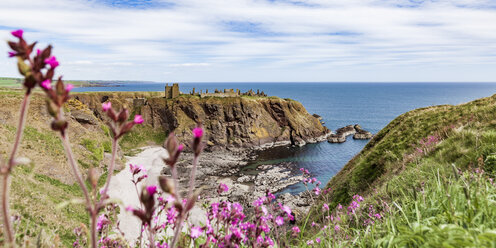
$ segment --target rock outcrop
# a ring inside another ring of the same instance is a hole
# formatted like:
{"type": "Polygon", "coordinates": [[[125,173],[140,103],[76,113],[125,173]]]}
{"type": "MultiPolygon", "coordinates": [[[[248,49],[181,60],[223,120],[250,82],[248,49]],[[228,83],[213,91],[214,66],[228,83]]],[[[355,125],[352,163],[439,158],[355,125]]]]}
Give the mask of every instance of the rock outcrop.
{"type": "Polygon", "coordinates": [[[371,139],[373,136],[373,134],[367,131],[362,129],[360,125],[355,125],[354,127],[356,131],[357,132],[353,135],[353,139],[364,140],[371,139]]]}
{"type": "Polygon", "coordinates": [[[142,115],[145,123],[156,129],[162,130],[166,133],[175,132],[181,141],[187,145],[192,136],[191,131],[200,121],[206,130],[206,150],[267,147],[277,145],[301,145],[325,140],[330,131],[320,123],[319,119],[309,114],[305,109],[302,104],[296,101],[274,97],[262,97],[256,98],[240,97],[218,98],[214,97],[202,98],[186,95],[182,95],[173,99],[168,99],[158,96],[145,96],[137,94],[113,93],[83,93],[75,95],[75,98],[95,111],[95,115],[100,118],[105,118],[100,108],[102,102],[110,100],[114,106],[125,105],[130,108],[130,112],[142,115]]]}
{"type": "Polygon", "coordinates": [[[369,139],[373,137],[371,133],[367,131],[362,129],[360,125],[356,124],[357,125],[350,125],[337,129],[335,134],[332,134],[327,138],[329,143],[342,143],[346,141],[347,136],[352,135],[354,139],[369,139]]]}

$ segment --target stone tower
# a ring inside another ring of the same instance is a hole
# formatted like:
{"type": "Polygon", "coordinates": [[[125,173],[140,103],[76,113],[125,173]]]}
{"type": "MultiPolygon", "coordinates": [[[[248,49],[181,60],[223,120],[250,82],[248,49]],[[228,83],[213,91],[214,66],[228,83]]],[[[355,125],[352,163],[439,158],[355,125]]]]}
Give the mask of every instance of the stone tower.
{"type": "Polygon", "coordinates": [[[169,84],[166,84],[165,89],[165,98],[167,99],[171,99],[172,97],[172,87],[170,86],[167,85],[169,84]]]}
{"type": "Polygon", "coordinates": [[[175,98],[179,96],[179,87],[178,83],[174,83],[172,87],[172,94],[171,92],[172,98],[175,98]]]}
{"type": "Polygon", "coordinates": [[[175,98],[179,96],[179,87],[178,83],[174,83],[172,86],[168,86],[168,84],[166,84],[165,89],[165,98],[167,99],[171,99],[175,98]]]}

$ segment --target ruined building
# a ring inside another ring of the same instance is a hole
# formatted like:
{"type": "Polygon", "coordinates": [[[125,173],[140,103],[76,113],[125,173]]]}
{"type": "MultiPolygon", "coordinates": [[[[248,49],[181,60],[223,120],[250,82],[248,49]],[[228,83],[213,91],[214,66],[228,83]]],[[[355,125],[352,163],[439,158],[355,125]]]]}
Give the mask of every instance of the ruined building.
{"type": "MultiPolygon", "coordinates": [[[[251,96],[266,97],[267,95],[262,91],[258,90],[255,92],[251,89],[246,92],[242,92],[238,89],[234,90],[235,89],[227,89],[221,90],[215,89],[214,93],[210,92],[201,90],[198,92],[194,87],[189,93],[189,95],[198,96],[202,98],[207,97],[232,97],[247,96],[251,96]]],[[[165,87],[165,99],[172,99],[178,97],[180,93],[178,84],[174,82],[173,86],[168,86],[168,83],[165,87]]]]}
{"type": "Polygon", "coordinates": [[[168,86],[168,84],[166,84],[165,89],[165,98],[167,99],[171,99],[175,98],[179,96],[179,87],[178,83],[174,83],[172,86],[168,86]]]}

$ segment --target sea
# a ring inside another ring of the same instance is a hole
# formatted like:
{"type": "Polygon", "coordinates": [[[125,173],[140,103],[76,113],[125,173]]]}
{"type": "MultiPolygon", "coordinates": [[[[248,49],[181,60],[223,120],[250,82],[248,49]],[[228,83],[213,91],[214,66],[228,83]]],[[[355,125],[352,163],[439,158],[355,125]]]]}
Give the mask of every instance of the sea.
{"type": "MultiPolygon", "coordinates": [[[[496,83],[316,83],[309,82],[305,83],[180,83],[180,91],[189,93],[192,89],[212,92],[216,89],[232,88],[246,91],[251,89],[263,91],[268,95],[300,101],[309,113],[321,115],[324,125],[333,131],[341,127],[352,124],[360,124],[362,128],[375,134],[396,117],[406,112],[417,108],[437,105],[450,104],[455,105],[490,96],[496,93],[496,83]]],[[[355,140],[350,136],[345,143],[335,144],[324,142],[297,147],[278,147],[259,152],[257,158],[249,163],[248,169],[263,164],[292,163],[295,168],[305,168],[325,185],[341,168],[367,144],[368,140],[355,140]]],[[[78,92],[91,91],[163,91],[166,83],[123,82],[111,84],[107,87],[84,87],[73,89],[78,92]]],[[[279,193],[287,193],[295,194],[305,190],[303,184],[296,184],[288,187],[279,193]]],[[[293,173],[299,173],[297,169],[293,173]]]]}

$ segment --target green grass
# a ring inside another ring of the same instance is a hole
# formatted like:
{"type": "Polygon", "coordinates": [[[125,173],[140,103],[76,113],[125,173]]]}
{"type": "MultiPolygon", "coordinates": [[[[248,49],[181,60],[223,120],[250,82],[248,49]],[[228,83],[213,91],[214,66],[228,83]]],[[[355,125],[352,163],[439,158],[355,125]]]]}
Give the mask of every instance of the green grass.
{"type": "Polygon", "coordinates": [[[306,240],[317,237],[323,239],[322,246],[355,247],[496,247],[496,187],[489,182],[489,177],[494,178],[496,169],[496,96],[457,106],[439,106],[414,110],[398,117],[376,135],[357,156],[350,161],[325,187],[333,189],[327,200],[322,200],[314,207],[309,221],[319,221],[324,224],[331,225],[322,219],[326,214],[320,209],[324,201],[333,208],[339,203],[344,205],[349,203],[355,194],[362,194],[366,199],[363,205],[371,205],[378,209],[385,210],[379,203],[388,203],[391,212],[384,211],[385,219],[367,227],[344,218],[341,233],[323,233],[319,230],[306,225],[306,234],[300,241],[299,246],[305,246],[306,240]],[[438,135],[441,140],[426,154],[419,154],[414,151],[419,145],[419,141],[430,135],[438,135]],[[474,168],[484,169],[485,175],[474,173],[474,168]],[[454,174],[454,168],[460,170],[463,175],[454,174]]]}
{"type": "MultiPolygon", "coordinates": [[[[106,149],[105,146],[109,145],[102,145],[107,143],[103,142],[103,144],[99,144],[98,141],[86,138],[82,140],[81,145],[83,145],[91,154],[91,158],[95,165],[97,165],[102,161],[104,157],[104,153],[106,149]]],[[[112,148],[108,148],[109,152],[112,148]]]]}
{"type": "Polygon", "coordinates": [[[12,179],[11,190],[17,193],[11,196],[11,203],[16,214],[20,215],[20,221],[17,225],[19,243],[25,243],[21,240],[28,240],[35,241],[39,237],[46,241],[45,246],[56,240],[60,240],[62,246],[67,247],[71,246],[74,239],[73,228],[79,226],[81,223],[88,224],[88,216],[82,204],[69,204],[62,208],[56,208],[57,205],[82,197],[81,190],[77,184],[69,185],[47,176],[39,174],[33,172],[32,166],[20,166],[14,171],[12,179]]]}
{"type": "MultiPolygon", "coordinates": [[[[489,182],[487,175],[466,172],[461,176],[456,176],[451,168],[437,167],[433,164],[427,163],[420,166],[417,171],[412,171],[405,174],[403,179],[397,179],[390,182],[387,193],[390,197],[390,208],[388,212],[384,213],[382,219],[374,224],[367,227],[347,224],[343,221],[339,222],[341,228],[338,232],[332,231],[319,233],[309,239],[320,237],[323,241],[321,247],[333,246],[338,247],[494,247],[496,243],[496,209],[495,205],[496,195],[496,187],[489,182]],[[422,172],[424,181],[408,180],[416,177],[422,172]],[[330,236],[334,238],[326,238],[330,236]]],[[[378,195],[368,200],[368,204],[385,197],[378,195]]],[[[302,240],[299,246],[304,246],[305,240],[302,240]]],[[[341,218],[346,221],[346,216],[341,218]]]]}
{"type": "Polygon", "coordinates": [[[346,203],[354,194],[369,192],[373,186],[382,184],[402,171],[405,164],[409,162],[409,155],[413,153],[415,147],[421,139],[431,135],[437,135],[444,139],[456,128],[466,129],[471,128],[477,131],[488,130],[495,127],[496,113],[496,96],[480,99],[460,106],[440,106],[418,109],[404,114],[396,118],[383,129],[370,141],[360,153],[355,156],[326,186],[333,189],[330,205],[334,208],[339,202],[346,203]]]}
{"type": "Polygon", "coordinates": [[[130,154],[132,150],[140,147],[152,144],[162,145],[168,135],[162,130],[155,129],[149,126],[145,125],[137,125],[133,127],[132,131],[124,136],[120,139],[119,144],[125,153],[130,154]]]}
{"type": "Polygon", "coordinates": [[[64,153],[62,144],[58,136],[54,132],[48,131],[40,131],[35,128],[30,126],[26,126],[24,132],[23,139],[28,142],[27,147],[28,149],[34,146],[42,146],[41,149],[42,150],[49,155],[55,156],[64,153]]]}
{"type": "Polygon", "coordinates": [[[16,78],[12,78],[0,77],[0,87],[15,88],[21,88],[22,86],[21,81],[22,83],[21,79],[16,78]]]}

